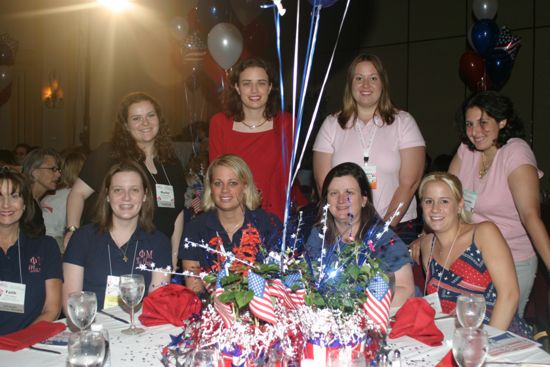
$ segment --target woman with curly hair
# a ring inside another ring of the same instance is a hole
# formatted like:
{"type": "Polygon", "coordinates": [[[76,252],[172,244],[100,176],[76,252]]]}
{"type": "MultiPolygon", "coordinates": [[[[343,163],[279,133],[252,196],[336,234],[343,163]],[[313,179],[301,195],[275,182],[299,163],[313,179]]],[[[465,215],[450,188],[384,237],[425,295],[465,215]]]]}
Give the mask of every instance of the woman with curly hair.
{"type": "Polygon", "coordinates": [[[538,252],[547,268],[550,269],[550,239],[540,216],[539,191],[539,182],[542,172],[538,170],[534,153],[524,139],[523,123],[517,115],[510,99],[494,91],[485,91],[473,95],[464,102],[456,117],[456,122],[462,142],[448,170],[462,181],[464,193],[465,209],[471,214],[474,224],[489,220],[498,226],[511,250],[515,265],[520,291],[519,314],[522,316],[533,285],[538,261],[533,245],[538,252]]]}
{"type": "Polygon", "coordinates": [[[173,265],[176,264],[178,246],[183,230],[184,217],[183,219],[184,197],[186,188],[184,172],[174,152],[167,123],[162,114],[160,106],[154,98],[142,92],[134,92],[124,97],[120,104],[111,141],[103,144],[89,156],[72,188],[67,201],[67,234],[65,238],[65,245],[72,234],[80,225],[89,223],[93,217],[93,205],[96,201],[96,195],[107,172],[114,163],[126,160],[135,160],[146,170],[155,197],[154,226],[161,232],[171,238],[173,265]]]}
{"type": "Polygon", "coordinates": [[[243,61],[233,68],[225,99],[225,111],[218,113],[211,118],[209,130],[209,157],[210,163],[223,154],[235,154],[241,156],[250,168],[262,198],[261,207],[268,212],[272,212],[282,219],[284,215],[287,183],[290,157],[290,150],[293,142],[292,129],[292,118],[290,114],[280,112],[276,80],[273,70],[269,64],[263,60],[255,58],[251,58],[243,61]]]}

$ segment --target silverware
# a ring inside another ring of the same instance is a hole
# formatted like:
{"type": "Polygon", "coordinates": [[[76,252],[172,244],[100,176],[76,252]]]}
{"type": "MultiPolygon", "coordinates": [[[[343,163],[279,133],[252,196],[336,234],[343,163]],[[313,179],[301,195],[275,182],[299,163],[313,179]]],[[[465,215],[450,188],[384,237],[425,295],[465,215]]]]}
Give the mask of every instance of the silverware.
{"type": "Polygon", "coordinates": [[[130,322],[126,320],[109,313],[103,310],[101,310],[97,312],[112,318],[118,321],[128,324],[130,324],[130,322]]]}
{"type": "Polygon", "coordinates": [[[51,353],[56,354],[63,354],[59,351],[48,349],[35,347],[33,346],[29,346],[28,348],[32,350],[38,351],[51,353]]]}

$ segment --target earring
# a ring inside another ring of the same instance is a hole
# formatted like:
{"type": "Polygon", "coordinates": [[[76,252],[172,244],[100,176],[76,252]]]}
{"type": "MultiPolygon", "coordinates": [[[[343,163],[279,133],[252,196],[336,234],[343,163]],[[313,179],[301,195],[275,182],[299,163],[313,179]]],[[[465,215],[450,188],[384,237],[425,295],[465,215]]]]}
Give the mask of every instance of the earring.
{"type": "Polygon", "coordinates": [[[106,199],[107,202],[110,202],[110,200],[108,196],[106,199]]]}

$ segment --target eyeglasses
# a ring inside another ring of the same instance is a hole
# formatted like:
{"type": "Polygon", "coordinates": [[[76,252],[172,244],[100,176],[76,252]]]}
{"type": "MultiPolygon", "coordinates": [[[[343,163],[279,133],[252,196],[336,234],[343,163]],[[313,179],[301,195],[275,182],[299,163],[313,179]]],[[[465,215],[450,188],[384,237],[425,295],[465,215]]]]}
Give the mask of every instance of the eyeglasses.
{"type": "Polygon", "coordinates": [[[58,166],[55,166],[51,167],[39,167],[35,169],[45,169],[50,170],[54,173],[60,172],[61,174],[61,168],[57,167],[58,166]]]}

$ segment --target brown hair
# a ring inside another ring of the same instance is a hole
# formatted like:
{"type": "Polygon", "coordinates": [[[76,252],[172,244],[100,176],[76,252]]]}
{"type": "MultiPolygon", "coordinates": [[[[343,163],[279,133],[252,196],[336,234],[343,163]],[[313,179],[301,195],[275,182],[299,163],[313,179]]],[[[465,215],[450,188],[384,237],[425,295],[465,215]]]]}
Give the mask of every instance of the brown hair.
{"type": "Polygon", "coordinates": [[[371,62],[379,74],[382,86],[381,94],[376,111],[381,117],[384,123],[391,125],[394,121],[395,115],[398,111],[391,101],[389,89],[389,77],[380,59],[376,55],[360,54],[352,61],[347,70],[347,75],[341,110],[338,116],[338,123],[344,130],[349,120],[353,119],[352,127],[355,124],[358,114],[357,102],[353,99],[352,86],[355,74],[355,69],[358,64],[362,62],[371,62]]]}
{"type": "Polygon", "coordinates": [[[147,94],[142,92],[133,92],[124,97],[120,103],[114,130],[111,140],[112,150],[112,158],[117,161],[131,159],[140,162],[145,161],[145,154],[138,146],[134,139],[129,132],[127,127],[128,119],[128,112],[131,105],[144,101],[148,101],[153,105],[159,120],[159,130],[157,135],[154,140],[154,146],[156,157],[160,162],[165,162],[175,160],[176,156],[170,136],[168,125],[162,113],[160,105],[154,98],[147,94]]]}
{"type": "Polygon", "coordinates": [[[241,98],[234,85],[238,85],[241,73],[246,69],[252,67],[258,67],[264,69],[268,77],[268,81],[272,88],[271,88],[265,108],[263,117],[267,119],[273,118],[279,110],[279,105],[278,92],[279,88],[276,80],[276,76],[271,65],[263,59],[257,58],[250,58],[242,61],[233,68],[229,79],[229,83],[224,96],[224,109],[227,116],[232,117],[237,121],[244,121],[244,113],[241,98]]]}
{"type": "Polygon", "coordinates": [[[96,216],[94,221],[100,232],[105,232],[112,228],[112,222],[113,212],[111,207],[107,200],[113,176],[118,173],[123,172],[135,172],[140,176],[145,193],[146,198],[142,205],[139,215],[138,224],[143,231],[152,232],[155,228],[153,223],[154,205],[152,189],[146,174],[142,167],[134,161],[128,160],[120,163],[116,163],[110,168],[105,177],[97,199],[96,216]]]}
{"type": "Polygon", "coordinates": [[[63,164],[63,168],[61,172],[60,182],[57,187],[58,189],[63,188],[71,188],[78,177],[83,165],[86,160],[86,154],[79,150],[73,150],[68,153],[65,158],[63,164]]]}

